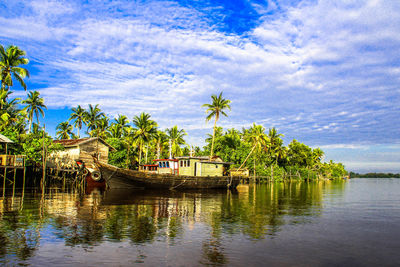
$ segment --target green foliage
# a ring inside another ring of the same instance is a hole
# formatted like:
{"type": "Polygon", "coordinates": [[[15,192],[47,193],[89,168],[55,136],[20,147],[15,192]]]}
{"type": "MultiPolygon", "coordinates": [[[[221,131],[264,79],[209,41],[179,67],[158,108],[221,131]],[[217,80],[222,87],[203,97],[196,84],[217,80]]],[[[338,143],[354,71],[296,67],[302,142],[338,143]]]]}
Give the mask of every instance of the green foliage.
{"type": "Polygon", "coordinates": [[[127,159],[128,151],[126,145],[121,139],[115,138],[109,138],[105,141],[109,144],[114,148],[115,148],[115,151],[110,151],[109,156],[109,164],[122,168],[127,168],[127,159]]]}

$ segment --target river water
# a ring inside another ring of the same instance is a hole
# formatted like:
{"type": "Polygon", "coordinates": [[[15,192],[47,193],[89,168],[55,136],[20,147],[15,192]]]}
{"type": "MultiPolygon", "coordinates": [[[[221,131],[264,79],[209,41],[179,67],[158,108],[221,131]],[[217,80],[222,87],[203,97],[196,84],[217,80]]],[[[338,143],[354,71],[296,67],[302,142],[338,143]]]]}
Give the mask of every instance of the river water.
{"type": "Polygon", "coordinates": [[[151,266],[390,266],[400,266],[400,179],[352,179],[347,181],[281,183],[256,185],[240,185],[237,191],[188,191],[184,192],[158,191],[100,191],[95,189],[82,194],[51,187],[46,194],[25,189],[24,196],[19,190],[12,198],[8,189],[6,197],[0,198],[0,265],[63,266],[130,266],[134,265],[151,266]]]}

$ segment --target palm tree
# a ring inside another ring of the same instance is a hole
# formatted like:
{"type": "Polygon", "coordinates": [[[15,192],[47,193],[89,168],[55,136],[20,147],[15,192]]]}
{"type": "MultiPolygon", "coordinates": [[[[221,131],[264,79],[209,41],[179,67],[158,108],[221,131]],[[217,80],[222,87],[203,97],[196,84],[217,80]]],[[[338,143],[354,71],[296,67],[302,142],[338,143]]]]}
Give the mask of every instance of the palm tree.
{"type": "Polygon", "coordinates": [[[127,134],[127,128],[130,126],[128,125],[129,121],[128,118],[124,115],[119,115],[112,124],[109,130],[110,130],[111,135],[115,138],[121,138],[123,134],[124,135],[127,134]]]}
{"type": "Polygon", "coordinates": [[[144,112],[142,112],[139,116],[135,116],[132,121],[133,124],[135,128],[134,137],[134,139],[138,141],[139,151],[139,165],[141,161],[141,159],[142,149],[143,145],[148,143],[153,137],[156,134],[157,130],[157,123],[154,121],[150,119],[151,115],[144,112]]]}
{"type": "Polygon", "coordinates": [[[274,175],[274,164],[276,165],[280,159],[282,159],[286,158],[287,154],[287,150],[286,149],[282,147],[283,142],[281,138],[279,138],[285,136],[282,134],[278,134],[278,133],[275,127],[269,129],[268,137],[269,139],[269,143],[266,149],[268,151],[271,158],[271,179],[273,179],[274,175]]]}
{"type": "Polygon", "coordinates": [[[69,139],[71,138],[69,137],[73,135],[72,130],[73,130],[73,126],[69,124],[69,121],[65,121],[67,122],[61,122],[56,128],[56,134],[58,139],[69,139]]]}
{"type": "Polygon", "coordinates": [[[100,137],[104,139],[110,136],[110,133],[106,130],[108,130],[109,122],[109,118],[105,117],[102,117],[96,121],[96,128],[90,133],[92,137],[93,136],[100,137]]]}
{"type": "Polygon", "coordinates": [[[253,152],[255,150],[259,152],[261,151],[261,148],[265,147],[268,143],[269,141],[267,136],[265,133],[265,129],[263,126],[254,124],[253,122],[253,126],[247,131],[245,131],[246,135],[245,136],[246,141],[250,142],[252,144],[252,148],[245,160],[239,168],[239,171],[245,163],[253,152]]]}
{"type": "Polygon", "coordinates": [[[159,159],[161,158],[161,154],[166,147],[167,147],[169,142],[168,141],[168,137],[166,133],[162,131],[157,131],[157,132],[154,136],[154,141],[156,146],[157,152],[157,159],[159,159]]]}
{"type": "Polygon", "coordinates": [[[214,125],[213,130],[213,135],[211,148],[210,155],[210,159],[211,159],[213,155],[214,143],[216,124],[221,114],[225,116],[227,116],[227,114],[223,111],[227,109],[231,110],[230,104],[231,102],[232,101],[222,98],[222,91],[217,98],[216,94],[211,96],[212,100],[212,104],[203,104],[202,107],[206,107],[207,108],[206,113],[209,113],[206,118],[206,122],[212,119],[212,117],[215,117],[214,125]]]}
{"type": "Polygon", "coordinates": [[[89,103],[89,107],[88,111],[85,112],[85,119],[87,123],[88,129],[89,134],[92,136],[93,132],[92,134],[91,132],[97,128],[97,124],[100,119],[106,116],[105,115],[103,112],[102,113],[97,103],[94,107],[90,104],[89,103]]]}
{"type": "Polygon", "coordinates": [[[69,120],[75,120],[73,124],[77,129],[77,133],[79,139],[80,137],[80,131],[84,123],[86,126],[86,111],[79,105],[75,108],[71,108],[72,112],[69,120]]]}
{"type": "Polygon", "coordinates": [[[40,97],[40,93],[37,91],[32,91],[34,92],[29,92],[28,95],[27,99],[23,101],[23,104],[27,104],[26,109],[28,113],[29,127],[29,134],[31,131],[34,114],[37,120],[37,124],[39,124],[39,117],[40,113],[44,118],[44,113],[43,109],[47,109],[46,105],[44,105],[44,99],[40,97]]]}
{"type": "Polygon", "coordinates": [[[185,142],[183,138],[186,134],[186,133],[182,128],[180,131],[176,125],[174,127],[167,129],[169,128],[166,129],[167,135],[167,137],[171,140],[172,150],[173,157],[178,156],[180,156],[182,152],[180,146],[181,145],[185,144],[185,142]]]}
{"type": "Polygon", "coordinates": [[[1,89],[2,91],[7,90],[11,86],[13,86],[13,78],[18,81],[25,90],[27,89],[24,80],[25,77],[29,77],[29,73],[27,69],[18,66],[25,65],[29,63],[28,59],[24,57],[26,55],[25,51],[20,50],[17,46],[11,45],[5,49],[1,44],[0,46],[0,71],[1,89]]]}

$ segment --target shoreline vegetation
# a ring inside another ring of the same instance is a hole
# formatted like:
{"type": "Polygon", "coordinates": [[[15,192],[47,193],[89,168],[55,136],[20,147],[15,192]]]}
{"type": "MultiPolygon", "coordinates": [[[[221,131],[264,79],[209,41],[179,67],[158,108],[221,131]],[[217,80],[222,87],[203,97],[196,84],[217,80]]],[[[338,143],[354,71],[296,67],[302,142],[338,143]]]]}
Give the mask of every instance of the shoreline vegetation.
{"type": "Polygon", "coordinates": [[[349,174],[351,178],[400,178],[400,173],[375,173],[377,172],[361,174],[353,172],[350,172],[349,174]]]}
{"type": "MultiPolygon", "coordinates": [[[[220,156],[224,161],[233,163],[232,167],[238,169],[249,169],[251,176],[264,177],[270,180],[279,181],[296,178],[300,180],[335,179],[342,178],[348,174],[342,163],[323,162],[324,152],[319,148],[312,148],[296,140],[292,140],[287,146],[283,146],[282,134],[277,132],[276,128],[270,128],[267,134],[264,126],[253,124],[250,128],[234,129],[224,129],[216,125],[221,115],[228,116],[227,112],[230,108],[230,100],[224,99],[221,91],[220,95],[211,95],[211,104],[203,104],[207,114],[206,121],[214,120],[213,132],[205,140],[206,145],[202,148],[188,144],[184,138],[187,134],[185,130],[175,126],[163,130],[159,129],[156,121],[152,120],[150,114],[143,112],[130,120],[127,116],[121,114],[117,118],[111,119],[96,105],[89,104],[87,110],[79,105],[71,110],[69,121],[60,122],[56,128],[56,139],[73,139],[82,138],[81,134],[83,130],[87,137],[100,137],[116,149],[109,156],[109,163],[122,168],[138,169],[139,164],[151,163],[153,159],[183,156],[220,156]]],[[[45,102],[38,91],[29,91],[25,100],[18,98],[11,99],[11,89],[17,82],[27,91],[24,79],[30,76],[28,70],[22,67],[29,62],[24,51],[15,46],[4,47],[0,45],[0,75],[1,80],[0,101],[0,132],[16,143],[9,148],[9,153],[26,155],[27,165],[34,166],[40,166],[43,160],[43,147],[47,155],[53,151],[62,150],[62,146],[53,143],[53,139],[46,131],[45,126],[40,126],[40,120],[45,114],[46,107],[45,102]]],[[[199,112],[204,112],[200,107],[199,112]]]]}

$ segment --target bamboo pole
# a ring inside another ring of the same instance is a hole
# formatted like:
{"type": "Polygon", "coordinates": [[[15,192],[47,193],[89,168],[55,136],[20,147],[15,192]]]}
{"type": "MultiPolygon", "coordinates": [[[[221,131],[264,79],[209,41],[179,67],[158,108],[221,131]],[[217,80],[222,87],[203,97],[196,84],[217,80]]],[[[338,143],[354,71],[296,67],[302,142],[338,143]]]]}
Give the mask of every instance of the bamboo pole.
{"type": "Polygon", "coordinates": [[[15,189],[15,178],[17,173],[17,169],[15,168],[14,167],[14,171],[13,184],[13,197],[14,199],[15,189]]]}
{"type": "MultiPolygon", "coordinates": [[[[3,198],[5,195],[5,188],[6,180],[7,168],[5,165],[4,169],[3,182],[3,198]]],[[[7,160],[5,161],[7,162],[7,160]]],[[[7,165],[7,163],[5,164],[7,165]]]]}
{"type": "Polygon", "coordinates": [[[26,172],[25,162],[24,162],[23,177],[23,181],[22,196],[22,200],[23,202],[25,190],[26,172]]]}
{"type": "Polygon", "coordinates": [[[14,201],[15,191],[16,176],[16,169],[14,166],[13,184],[12,197],[12,202],[14,201]]]}
{"type": "Polygon", "coordinates": [[[42,182],[41,180],[42,188],[42,193],[44,193],[45,184],[46,172],[46,159],[45,142],[45,126],[44,124],[43,132],[42,149],[43,147],[42,158],[42,182]]]}

